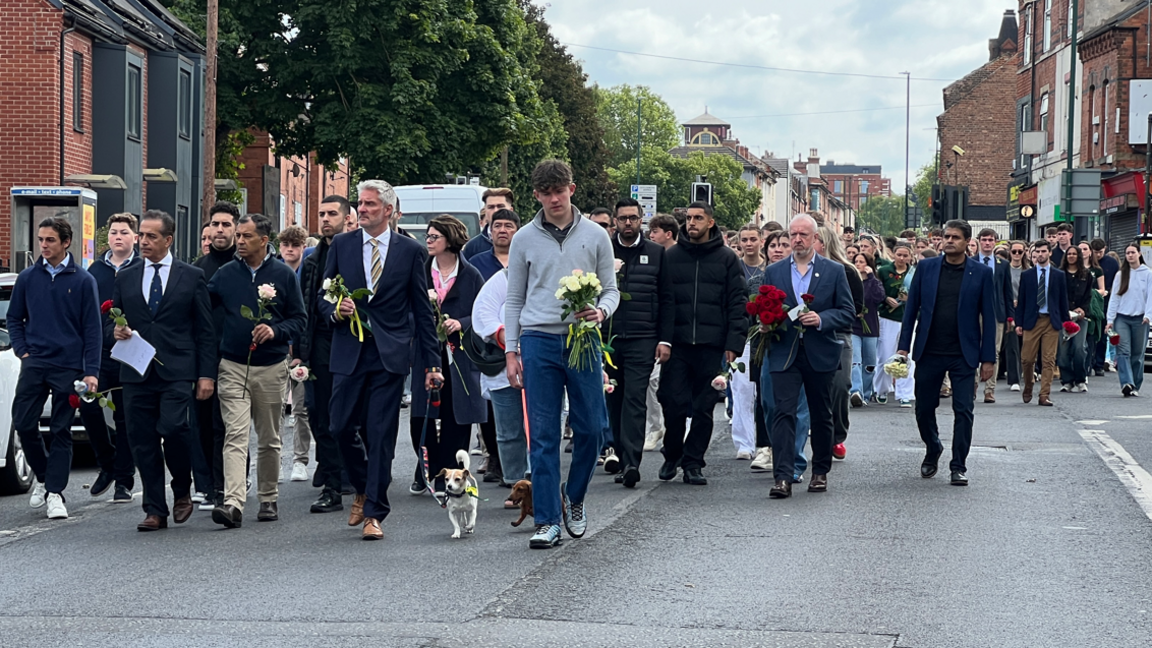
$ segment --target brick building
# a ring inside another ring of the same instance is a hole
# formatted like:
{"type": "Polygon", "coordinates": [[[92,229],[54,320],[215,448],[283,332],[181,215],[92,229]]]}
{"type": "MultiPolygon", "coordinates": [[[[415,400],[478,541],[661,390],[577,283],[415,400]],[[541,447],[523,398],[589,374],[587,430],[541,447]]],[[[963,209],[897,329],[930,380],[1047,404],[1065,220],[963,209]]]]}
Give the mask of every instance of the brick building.
{"type": "Polygon", "coordinates": [[[311,233],[319,232],[318,207],[322,198],[329,195],[349,196],[351,188],[346,160],[341,160],[334,168],[317,164],[311,157],[289,157],[276,155],[273,138],[267,133],[252,131],[255,140],[242,151],[241,158],[244,168],[240,171],[238,183],[245,198],[241,210],[269,215],[280,230],[290,225],[300,225],[311,233]]]}
{"type": "Polygon", "coordinates": [[[822,176],[818,149],[812,148],[807,159],[799,158],[793,163],[793,169],[800,177],[805,187],[807,197],[804,212],[811,214],[836,231],[841,231],[844,226],[855,226],[855,211],[844,201],[832,193],[832,185],[822,176]]]}
{"type": "Polygon", "coordinates": [[[989,62],[943,89],[944,112],[937,117],[940,149],[938,172],[939,184],[965,186],[969,189],[967,220],[982,223],[1004,222],[1006,217],[1005,186],[1013,168],[1015,125],[1017,26],[1014,11],[1007,11],[1003,16],[999,34],[989,41],[989,62]],[[963,150],[963,154],[954,151],[954,146],[963,150]]]}
{"type": "MultiPolygon", "coordinates": [[[[203,47],[194,33],[154,0],[6,0],[0,3],[0,152],[0,257],[7,268],[21,269],[37,256],[34,221],[49,215],[66,215],[74,221],[74,231],[90,233],[116,211],[168,210],[177,220],[176,253],[190,257],[198,249],[201,172],[203,47]],[[97,204],[91,215],[43,197],[12,210],[11,189],[18,186],[50,187],[63,185],[89,186],[96,190],[97,204]]],[[[81,254],[82,241],[76,240],[72,252],[84,262],[92,253],[81,254]]]]}
{"type": "Polygon", "coordinates": [[[891,197],[891,180],[883,177],[881,165],[838,164],[830,160],[820,167],[820,175],[829,185],[833,196],[850,206],[854,211],[858,211],[861,204],[869,198],[880,196],[891,197]]]}

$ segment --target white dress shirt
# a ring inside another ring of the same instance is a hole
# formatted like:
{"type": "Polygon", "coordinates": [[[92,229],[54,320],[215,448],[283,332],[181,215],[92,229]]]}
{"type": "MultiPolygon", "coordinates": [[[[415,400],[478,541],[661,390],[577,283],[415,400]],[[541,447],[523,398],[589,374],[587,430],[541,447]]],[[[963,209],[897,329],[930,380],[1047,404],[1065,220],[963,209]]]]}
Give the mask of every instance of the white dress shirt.
{"type": "MultiPolygon", "coordinates": [[[[362,248],[366,286],[373,291],[375,287],[372,282],[372,258],[373,248],[370,241],[374,238],[361,228],[363,241],[362,248]]],[[[382,268],[386,261],[387,254],[391,235],[389,228],[385,228],[384,232],[375,238],[378,242],[378,245],[382,268]]]]}
{"type": "MultiPolygon", "coordinates": [[[[154,262],[144,258],[144,269],[142,283],[142,293],[146,302],[149,300],[152,282],[154,275],[157,271],[153,266],[154,262]]],[[[159,270],[162,288],[162,296],[166,289],[173,261],[173,257],[170,251],[159,263],[163,266],[159,270]]]]}
{"type": "MultiPolygon", "coordinates": [[[[471,314],[473,330],[488,342],[497,343],[497,334],[505,325],[505,307],[508,283],[506,271],[499,271],[487,281],[476,296],[471,314]]],[[[505,371],[494,376],[480,375],[482,396],[490,400],[490,392],[511,387],[505,371]]]]}

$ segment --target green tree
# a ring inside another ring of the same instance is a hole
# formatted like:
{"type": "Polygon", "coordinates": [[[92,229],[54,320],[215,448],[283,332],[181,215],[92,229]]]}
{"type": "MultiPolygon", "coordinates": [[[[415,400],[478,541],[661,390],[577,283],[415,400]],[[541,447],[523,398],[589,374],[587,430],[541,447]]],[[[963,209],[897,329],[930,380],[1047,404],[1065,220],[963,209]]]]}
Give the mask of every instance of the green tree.
{"type": "Polygon", "coordinates": [[[637,109],[640,111],[640,134],[642,148],[649,146],[667,150],[676,146],[680,140],[680,128],[674,111],[661,97],[645,86],[620,85],[610,88],[595,88],[598,114],[604,133],[604,140],[609,153],[609,165],[615,167],[637,156],[637,109]]]}
{"type": "Polygon", "coordinates": [[[904,196],[880,196],[869,198],[861,206],[856,217],[857,229],[866,228],[882,236],[893,236],[904,230],[904,196]]]}
{"type": "Polygon", "coordinates": [[[914,183],[912,189],[916,197],[917,202],[924,216],[922,224],[930,223],[931,215],[930,199],[932,186],[937,182],[937,168],[934,160],[919,169],[914,183]]]}

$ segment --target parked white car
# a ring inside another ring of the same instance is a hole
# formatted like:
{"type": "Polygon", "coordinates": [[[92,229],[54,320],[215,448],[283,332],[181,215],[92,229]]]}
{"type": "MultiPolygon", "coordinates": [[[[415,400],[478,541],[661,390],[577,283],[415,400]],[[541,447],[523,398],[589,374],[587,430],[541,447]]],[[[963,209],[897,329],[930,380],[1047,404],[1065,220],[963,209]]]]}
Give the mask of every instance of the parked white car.
{"type": "Polygon", "coordinates": [[[400,201],[401,218],[398,225],[414,236],[426,232],[428,222],[440,215],[446,214],[456,217],[466,226],[470,238],[477,236],[480,232],[480,215],[485,204],[481,198],[487,187],[471,185],[442,184],[444,185],[410,185],[393,187],[400,201]]]}
{"type": "Polygon", "coordinates": [[[33,475],[12,424],[12,402],[20,369],[20,363],[13,353],[7,329],[0,329],[0,452],[0,495],[22,494],[28,491],[32,483],[33,475]]]}

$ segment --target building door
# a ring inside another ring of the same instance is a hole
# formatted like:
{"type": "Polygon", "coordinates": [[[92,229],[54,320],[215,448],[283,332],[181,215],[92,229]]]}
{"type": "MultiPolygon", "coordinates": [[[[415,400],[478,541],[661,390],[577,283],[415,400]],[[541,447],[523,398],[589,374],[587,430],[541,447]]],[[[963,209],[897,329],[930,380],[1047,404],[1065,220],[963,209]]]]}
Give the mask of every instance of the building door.
{"type": "Polygon", "coordinates": [[[1107,231],[1106,236],[1110,250],[1115,250],[1122,255],[1123,248],[1129,243],[1137,238],[1139,234],[1139,210],[1131,210],[1126,212],[1121,212],[1108,216],[1107,231]]]}

